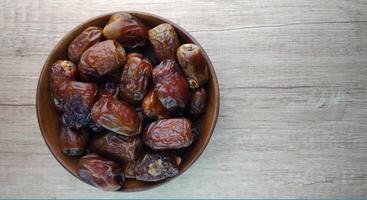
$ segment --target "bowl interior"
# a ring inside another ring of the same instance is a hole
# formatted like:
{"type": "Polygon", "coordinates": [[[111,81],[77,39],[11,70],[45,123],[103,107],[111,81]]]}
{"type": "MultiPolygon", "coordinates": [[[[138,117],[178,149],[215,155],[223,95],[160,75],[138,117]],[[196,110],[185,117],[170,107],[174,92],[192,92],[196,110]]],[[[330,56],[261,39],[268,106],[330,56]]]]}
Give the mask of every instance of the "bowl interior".
{"type": "MultiPolygon", "coordinates": [[[[37,91],[37,113],[39,125],[43,136],[47,145],[54,156],[60,163],[64,167],[72,174],[78,178],[76,169],[79,158],[75,158],[66,156],[61,152],[58,142],[58,120],[60,113],[54,107],[51,100],[51,92],[49,84],[50,77],[49,72],[51,67],[54,62],[60,59],[68,59],[67,54],[67,46],[73,39],[85,29],[90,26],[97,26],[104,27],[112,13],[100,16],[83,23],[75,28],[62,38],[50,54],[43,67],[39,80],[37,91]]],[[[200,134],[198,140],[182,157],[179,175],[189,168],[202,153],[209,140],[216,123],[219,107],[219,90],[216,76],[212,65],[206,53],[204,52],[210,71],[211,76],[209,81],[206,86],[208,97],[206,112],[193,124],[198,128],[200,134]]],[[[128,12],[142,21],[149,27],[153,27],[162,23],[168,23],[174,26],[179,38],[181,44],[186,43],[194,43],[200,46],[196,40],[180,27],[174,23],[160,17],[145,13],[135,12],[128,12]]],[[[170,180],[169,179],[156,183],[145,183],[131,179],[127,179],[120,191],[135,191],[147,189],[161,184],[170,180]]]]}

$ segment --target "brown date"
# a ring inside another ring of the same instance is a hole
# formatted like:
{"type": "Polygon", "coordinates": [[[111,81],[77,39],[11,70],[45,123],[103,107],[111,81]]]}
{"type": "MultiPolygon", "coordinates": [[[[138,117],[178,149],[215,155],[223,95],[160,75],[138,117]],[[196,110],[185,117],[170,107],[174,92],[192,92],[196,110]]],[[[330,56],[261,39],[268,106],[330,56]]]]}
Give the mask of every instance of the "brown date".
{"type": "Polygon", "coordinates": [[[115,191],[121,188],[124,178],[122,170],[116,163],[110,160],[104,158],[96,154],[88,154],[80,159],[79,164],[78,162],[77,170],[79,177],[89,184],[106,191],[115,191]]]}
{"type": "Polygon", "coordinates": [[[103,84],[100,89],[99,92],[99,96],[101,97],[106,96],[110,96],[117,97],[118,93],[118,84],[114,82],[108,82],[104,84],[103,84]]]}
{"type": "Polygon", "coordinates": [[[69,81],[66,88],[64,92],[65,98],[65,103],[63,107],[64,114],[63,115],[63,120],[66,125],[70,128],[78,129],[89,124],[91,119],[90,115],[91,109],[97,97],[98,89],[97,85],[92,83],[88,83],[73,81],[69,81]]]}
{"type": "Polygon", "coordinates": [[[176,149],[187,147],[191,144],[193,140],[193,136],[191,127],[191,123],[188,119],[184,118],[178,118],[174,119],[165,119],[152,122],[144,132],[143,137],[143,141],[146,145],[155,150],[159,150],[176,149]]]}
{"type": "Polygon", "coordinates": [[[94,105],[92,109],[91,115],[93,120],[107,129],[120,134],[127,136],[132,136],[136,135],[140,133],[142,127],[142,123],[137,113],[134,108],[125,102],[119,100],[111,96],[104,96],[99,99],[94,105]]]}
{"type": "Polygon", "coordinates": [[[208,80],[209,78],[209,70],[205,59],[201,48],[194,44],[184,44],[179,47],[177,51],[177,58],[181,67],[183,71],[187,77],[189,84],[191,88],[197,88],[204,85],[208,80]]]}
{"type": "Polygon", "coordinates": [[[77,69],[74,63],[71,62],[66,60],[58,60],[52,65],[50,74],[52,83],[57,81],[57,79],[70,80],[75,80],[77,76],[77,69]]]}
{"type": "Polygon", "coordinates": [[[176,110],[185,108],[186,105],[189,100],[190,96],[190,92],[187,81],[184,76],[177,64],[174,60],[163,60],[159,65],[154,68],[153,73],[153,78],[154,88],[160,101],[164,107],[170,111],[174,111],[176,110]]]}
{"type": "Polygon", "coordinates": [[[119,94],[120,98],[128,102],[133,104],[137,104],[141,102],[146,93],[147,88],[150,78],[151,80],[152,72],[153,68],[149,60],[143,59],[141,54],[133,53],[128,55],[126,63],[122,72],[121,81],[119,87],[119,94]]]}
{"type": "Polygon", "coordinates": [[[166,23],[159,25],[152,29],[148,30],[149,40],[157,57],[162,61],[167,59],[171,59],[174,60],[175,58],[176,51],[179,46],[179,41],[176,33],[174,29],[171,25],[170,25],[166,23]]]}
{"type": "Polygon", "coordinates": [[[100,42],[101,39],[103,35],[102,34],[102,29],[98,27],[92,27],[94,26],[90,27],[89,27],[82,32],[82,33],[75,37],[75,39],[69,44],[68,49],[68,55],[71,61],[78,63],[82,54],[90,47],[99,42],[100,42]]]}
{"type": "Polygon", "coordinates": [[[195,89],[192,93],[189,105],[189,111],[191,115],[191,116],[196,117],[200,116],[205,110],[207,95],[206,90],[203,88],[197,88],[199,89],[195,89]]]}
{"type": "Polygon", "coordinates": [[[53,101],[55,106],[58,110],[62,110],[65,102],[65,91],[67,87],[68,82],[71,80],[75,80],[77,76],[77,68],[72,62],[65,60],[58,60],[52,65],[50,73],[50,80],[51,78],[50,84],[52,92],[53,101]]]}
{"type": "Polygon", "coordinates": [[[83,53],[81,57],[80,62],[78,66],[79,72],[83,81],[87,81],[88,82],[92,81],[94,82],[104,76],[114,72],[122,67],[126,59],[125,49],[116,41],[112,40],[106,40],[92,46],[83,53]]]}
{"type": "Polygon", "coordinates": [[[143,100],[141,106],[145,115],[149,118],[155,120],[168,118],[170,115],[168,111],[162,104],[159,100],[156,91],[153,89],[151,89],[146,95],[143,100]]]}
{"type": "Polygon", "coordinates": [[[135,175],[137,180],[149,182],[154,182],[163,180],[167,178],[176,176],[177,175],[179,171],[178,167],[178,163],[177,161],[181,160],[176,155],[169,153],[161,153],[157,152],[155,153],[151,153],[145,154],[143,158],[138,162],[136,163],[135,168],[135,175]]]}
{"type": "Polygon", "coordinates": [[[62,151],[65,155],[72,156],[78,156],[82,155],[85,151],[88,144],[89,138],[89,133],[85,130],[73,130],[69,128],[63,123],[61,122],[59,128],[60,126],[59,139],[59,144],[62,151]]]}
{"type": "Polygon", "coordinates": [[[121,162],[130,162],[136,160],[139,154],[139,151],[142,144],[140,137],[129,137],[111,132],[109,132],[94,140],[91,144],[91,149],[95,152],[106,157],[110,157],[111,159],[115,159],[121,162]]]}
{"type": "Polygon", "coordinates": [[[123,169],[125,177],[126,178],[136,178],[135,173],[135,162],[128,162],[123,164],[123,169]]]}
{"type": "Polygon", "coordinates": [[[103,34],[107,39],[111,39],[118,40],[124,47],[133,48],[144,45],[148,36],[148,30],[144,24],[140,22],[137,18],[127,13],[117,13],[112,15],[103,30],[103,34]]]}

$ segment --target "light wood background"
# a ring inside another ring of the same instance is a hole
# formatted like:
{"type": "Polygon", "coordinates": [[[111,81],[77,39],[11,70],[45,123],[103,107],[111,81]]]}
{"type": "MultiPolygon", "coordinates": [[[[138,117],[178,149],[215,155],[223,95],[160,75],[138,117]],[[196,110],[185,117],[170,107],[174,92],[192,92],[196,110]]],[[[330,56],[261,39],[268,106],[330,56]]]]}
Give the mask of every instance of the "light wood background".
{"type": "Polygon", "coordinates": [[[182,198],[219,197],[223,198],[328,197],[367,197],[367,1],[357,0],[331,0],[327,1],[293,0],[170,1],[166,0],[148,1],[126,0],[91,1],[47,1],[1,0],[0,5],[0,197],[32,197],[65,198],[69,197],[110,198],[182,198]],[[192,34],[204,47],[211,59],[219,79],[221,95],[220,115],[211,141],[200,159],[183,175],[168,184],[152,190],[138,193],[112,193],[102,192],[83,183],[71,175],[52,157],[41,136],[36,119],[35,102],[36,87],[41,68],[49,52],[64,34],[80,23],[92,17],[105,13],[120,10],[134,10],[155,13],[178,23],[192,34]]]}

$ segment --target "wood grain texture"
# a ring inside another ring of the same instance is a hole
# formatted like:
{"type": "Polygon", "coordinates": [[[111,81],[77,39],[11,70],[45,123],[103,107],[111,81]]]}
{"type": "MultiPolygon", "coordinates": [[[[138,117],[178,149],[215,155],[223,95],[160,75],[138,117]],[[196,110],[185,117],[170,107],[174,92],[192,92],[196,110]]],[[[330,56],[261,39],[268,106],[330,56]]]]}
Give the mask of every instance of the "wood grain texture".
{"type": "Polygon", "coordinates": [[[216,198],[335,197],[367,197],[367,1],[343,0],[320,1],[298,0],[266,1],[259,0],[217,1],[137,1],[133,0],[117,1],[10,1],[0,1],[0,197],[32,197],[65,198],[69,197],[120,198],[196,198],[205,197],[216,198]],[[118,10],[135,10],[155,13],[176,22],[191,33],[205,48],[216,70],[221,89],[221,107],[218,122],[211,141],[201,157],[185,174],[166,185],[149,191],[123,194],[102,192],[87,185],[72,176],[58,164],[47,148],[40,134],[35,113],[35,94],[39,74],[48,54],[62,36],[78,24],[94,16],[118,10]]]}

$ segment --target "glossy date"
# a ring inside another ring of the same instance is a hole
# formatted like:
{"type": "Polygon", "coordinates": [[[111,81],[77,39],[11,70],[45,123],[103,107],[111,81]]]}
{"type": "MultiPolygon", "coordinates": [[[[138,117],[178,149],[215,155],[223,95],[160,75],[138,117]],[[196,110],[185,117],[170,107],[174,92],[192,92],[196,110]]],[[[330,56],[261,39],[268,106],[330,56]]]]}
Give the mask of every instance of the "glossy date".
{"type": "Polygon", "coordinates": [[[168,59],[170,59],[174,60],[176,55],[176,51],[179,46],[179,41],[177,35],[177,34],[172,26],[166,23],[158,25],[154,28],[149,30],[148,32],[150,44],[151,44],[156,55],[161,61],[168,59]]]}
{"type": "Polygon", "coordinates": [[[125,49],[115,40],[106,40],[101,42],[94,45],[85,51],[82,55],[78,66],[79,72],[83,81],[90,81],[97,82],[99,78],[114,72],[122,67],[126,59],[125,49]]]}
{"type": "Polygon", "coordinates": [[[88,154],[80,159],[77,168],[78,176],[86,182],[96,187],[106,191],[115,191],[121,188],[121,186],[124,180],[124,176],[121,167],[114,162],[110,160],[104,158],[96,154],[88,154]]]}
{"type": "Polygon", "coordinates": [[[122,13],[117,13],[111,16],[109,20],[103,30],[103,34],[107,39],[111,39],[118,40],[124,47],[133,48],[144,45],[148,36],[148,30],[145,25],[136,18],[130,14],[121,12],[122,13]]]}
{"type": "Polygon", "coordinates": [[[67,88],[68,84],[69,81],[74,80],[76,79],[77,75],[77,68],[72,62],[65,60],[58,60],[51,66],[50,75],[50,86],[52,91],[53,101],[53,102],[55,106],[58,110],[62,110],[66,99],[66,94],[65,92],[67,88]]]}
{"type": "Polygon", "coordinates": [[[204,85],[208,80],[209,78],[209,71],[203,52],[201,48],[194,44],[184,44],[179,47],[177,51],[177,58],[181,67],[187,78],[190,86],[192,88],[197,88],[204,85]]]}
{"type": "Polygon", "coordinates": [[[178,166],[179,157],[171,153],[161,153],[157,152],[155,153],[149,153],[145,154],[141,160],[136,164],[135,169],[135,175],[137,180],[149,182],[155,182],[163,180],[167,178],[176,176],[177,175],[179,171],[178,166]]]}
{"type": "Polygon", "coordinates": [[[81,33],[69,44],[68,49],[68,55],[71,61],[76,62],[74,63],[79,63],[80,58],[81,56],[87,49],[100,41],[103,35],[102,33],[102,29],[98,27],[92,27],[89,27],[86,29],[81,33]]]}
{"type": "Polygon", "coordinates": [[[186,108],[185,107],[190,97],[190,91],[186,80],[183,74],[177,64],[174,60],[163,60],[159,65],[154,68],[153,73],[153,78],[154,88],[160,101],[164,107],[170,111],[186,108]]]}
{"type": "Polygon", "coordinates": [[[128,55],[126,63],[122,72],[122,74],[119,89],[119,96],[126,101],[133,104],[137,104],[141,102],[146,93],[148,84],[151,78],[153,68],[149,60],[143,59],[143,55],[137,53],[133,53],[128,55]]]}
{"type": "Polygon", "coordinates": [[[136,135],[140,133],[142,127],[142,123],[137,113],[134,108],[125,102],[119,100],[111,96],[104,96],[99,99],[94,105],[92,109],[91,115],[93,120],[105,128],[114,132],[127,136],[132,136],[136,135]]]}
{"type": "Polygon", "coordinates": [[[110,157],[111,159],[115,159],[121,162],[132,162],[136,160],[139,154],[140,149],[142,144],[140,137],[129,137],[111,132],[109,132],[94,140],[91,144],[91,148],[93,151],[106,157],[110,157]]]}
{"type": "Polygon", "coordinates": [[[193,140],[193,136],[191,127],[191,123],[188,119],[184,118],[178,118],[174,119],[165,119],[152,122],[144,132],[143,135],[143,141],[146,145],[155,150],[160,150],[177,149],[186,147],[190,145],[193,140]]]}

